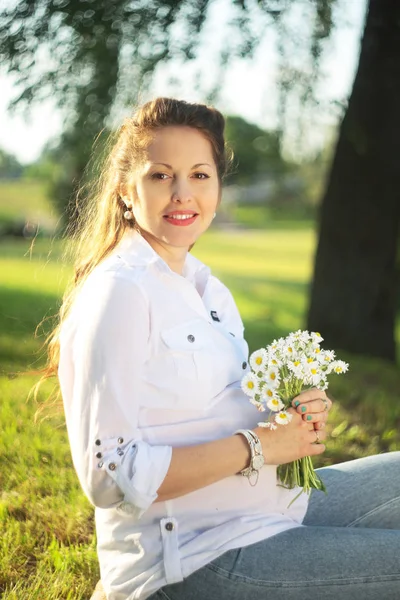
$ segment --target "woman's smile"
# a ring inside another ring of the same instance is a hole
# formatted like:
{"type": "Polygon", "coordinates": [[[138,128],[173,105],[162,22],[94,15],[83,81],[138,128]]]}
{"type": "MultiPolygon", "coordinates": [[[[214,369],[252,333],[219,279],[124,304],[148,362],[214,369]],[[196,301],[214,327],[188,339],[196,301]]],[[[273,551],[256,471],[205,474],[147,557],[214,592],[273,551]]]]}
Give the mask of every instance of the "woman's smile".
{"type": "Polygon", "coordinates": [[[174,226],[188,226],[195,222],[198,216],[198,213],[191,211],[172,211],[168,213],[163,217],[165,221],[174,226]]]}

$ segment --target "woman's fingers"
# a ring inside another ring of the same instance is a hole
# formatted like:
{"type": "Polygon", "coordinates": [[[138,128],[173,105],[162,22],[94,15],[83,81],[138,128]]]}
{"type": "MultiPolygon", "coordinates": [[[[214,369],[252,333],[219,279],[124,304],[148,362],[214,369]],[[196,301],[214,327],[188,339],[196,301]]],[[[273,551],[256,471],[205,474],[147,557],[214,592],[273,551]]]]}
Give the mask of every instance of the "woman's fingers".
{"type": "Polygon", "coordinates": [[[332,406],[332,401],[327,397],[325,393],[317,390],[312,396],[305,397],[305,393],[298,396],[293,400],[293,404],[297,412],[302,416],[315,413],[320,413],[329,412],[332,406]]]}
{"type": "Polygon", "coordinates": [[[302,415],[302,419],[308,423],[313,424],[317,423],[318,422],[326,422],[328,418],[328,414],[325,410],[324,412],[318,413],[312,413],[304,414],[302,415]]]}
{"type": "Polygon", "coordinates": [[[326,431],[319,431],[313,430],[315,431],[310,432],[310,439],[311,447],[310,456],[315,455],[322,454],[326,448],[325,444],[321,443],[326,437],[326,431]]]}
{"type": "Polygon", "coordinates": [[[292,402],[293,406],[298,406],[297,403],[298,402],[302,404],[310,402],[322,398],[326,399],[328,398],[325,391],[321,390],[317,388],[312,388],[302,392],[294,398],[292,402]]]}
{"type": "Polygon", "coordinates": [[[317,444],[323,440],[325,440],[327,436],[326,431],[318,431],[314,430],[309,432],[310,443],[314,444],[315,443],[317,444]]]}

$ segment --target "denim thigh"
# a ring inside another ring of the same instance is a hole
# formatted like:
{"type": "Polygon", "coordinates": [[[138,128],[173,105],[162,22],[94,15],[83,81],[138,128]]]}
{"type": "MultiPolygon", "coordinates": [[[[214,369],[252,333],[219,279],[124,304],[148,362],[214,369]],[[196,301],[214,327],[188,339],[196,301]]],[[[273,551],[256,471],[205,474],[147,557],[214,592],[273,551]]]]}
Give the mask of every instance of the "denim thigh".
{"type": "Polygon", "coordinates": [[[327,486],[328,495],[313,493],[303,526],[292,529],[246,547],[228,551],[191,575],[182,582],[166,586],[152,596],[152,600],[308,600],[312,596],[318,600],[398,600],[400,596],[400,453],[396,452],[357,460],[317,470],[327,486]]]}
{"type": "Polygon", "coordinates": [[[327,489],[327,495],[320,492],[312,492],[309,505],[303,524],[308,525],[334,526],[341,527],[363,527],[389,529],[400,529],[400,452],[392,452],[367,457],[323,468],[317,470],[327,489]]]}

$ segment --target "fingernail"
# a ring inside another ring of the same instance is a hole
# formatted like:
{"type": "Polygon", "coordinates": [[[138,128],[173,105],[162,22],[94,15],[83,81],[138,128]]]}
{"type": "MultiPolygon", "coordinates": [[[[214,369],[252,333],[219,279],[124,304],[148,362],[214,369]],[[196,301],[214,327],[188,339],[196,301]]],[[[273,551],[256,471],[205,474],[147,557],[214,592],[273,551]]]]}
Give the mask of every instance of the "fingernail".
{"type": "Polygon", "coordinates": [[[300,405],[300,401],[297,400],[294,404],[294,405],[296,408],[300,405]]]}
{"type": "Polygon", "coordinates": [[[301,410],[303,413],[306,412],[307,409],[306,406],[302,406],[301,410]]]}
{"type": "Polygon", "coordinates": [[[307,419],[309,422],[312,418],[312,416],[311,415],[307,415],[307,419]]]}

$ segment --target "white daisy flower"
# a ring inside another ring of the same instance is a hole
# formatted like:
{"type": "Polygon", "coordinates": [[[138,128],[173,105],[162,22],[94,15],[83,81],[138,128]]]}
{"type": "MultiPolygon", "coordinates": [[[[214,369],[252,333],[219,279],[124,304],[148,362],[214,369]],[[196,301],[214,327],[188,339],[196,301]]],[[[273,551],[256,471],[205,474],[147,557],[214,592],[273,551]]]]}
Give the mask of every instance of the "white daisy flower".
{"type": "Polygon", "coordinates": [[[287,358],[293,359],[294,358],[297,356],[297,351],[295,347],[295,344],[289,341],[285,346],[283,349],[283,355],[287,358]]]}
{"type": "Polygon", "coordinates": [[[250,403],[256,407],[259,412],[263,412],[267,409],[265,407],[261,402],[261,401],[253,397],[250,397],[249,400],[250,403]]]}
{"type": "Polygon", "coordinates": [[[273,341],[267,348],[268,353],[273,353],[279,349],[279,343],[275,338],[273,341]]]}
{"type": "Polygon", "coordinates": [[[274,423],[268,422],[260,422],[259,421],[258,426],[269,429],[274,430],[278,429],[277,428],[277,427],[274,423]]]}
{"type": "Polygon", "coordinates": [[[318,332],[311,332],[310,336],[313,342],[318,344],[322,342],[324,338],[322,338],[321,334],[318,332]]]}
{"type": "Polygon", "coordinates": [[[307,374],[304,379],[304,383],[311,386],[320,388],[321,378],[321,374],[317,373],[319,374],[307,374]]]}
{"type": "Polygon", "coordinates": [[[266,349],[262,348],[252,353],[249,360],[251,368],[256,372],[264,371],[267,365],[268,358],[268,354],[266,349]]]}
{"type": "Polygon", "coordinates": [[[321,367],[318,361],[308,359],[304,363],[304,368],[305,380],[308,385],[318,386],[319,382],[320,382],[323,375],[321,369],[321,367]]]}
{"type": "Polygon", "coordinates": [[[283,409],[284,408],[284,404],[282,402],[279,398],[274,397],[267,400],[267,407],[271,410],[275,412],[277,412],[283,409]]]}
{"type": "Polygon", "coordinates": [[[256,375],[250,372],[243,377],[241,381],[241,387],[244,393],[249,396],[252,397],[259,393],[259,381],[256,375]]]}
{"type": "Polygon", "coordinates": [[[292,419],[292,415],[288,412],[286,411],[282,411],[275,415],[275,419],[276,423],[285,425],[289,423],[292,419]]]}
{"type": "Polygon", "coordinates": [[[310,349],[310,358],[312,358],[320,363],[322,363],[323,362],[325,357],[324,352],[319,346],[318,344],[313,344],[310,349]]]}
{"type": "Polygon", "coordinates": [[[264,376],[264,379],[267,384],[268,385],[274,388],[275,388],[279,387],[280,379],[279,369],[278,368],[274,366],[270,366],[264,376]]]}
{"type": "Polygon", "coordinates": [[[327,364],[335,360],[335,352],[330,350],[323,350],[321,353],[323,357],[323,360],[324,364],[327,364]]]}
{"type": "Polygon", "coordinates": [[[338,360],[331,362],[327,370],[327,373],[331,373],[342,374],[347,372],[349,365],[345,362],[341,360],[338,360]]]}
{"type": "Polygon", "coordinates": [[[270,355],[268,359],[268,363],[270,367],[271,366],[279,368],[282,364],[281,358],[280,360],[276,354],[274,355],[270,355]]]}
{"type": "Polygon", "coordinates": [[[297,379],[302,379],[304,376],[304,367],[302,362],[298,359],[293,361],[288,361],[287,365],[289,369],[297,379]]]}
{"type": "Polygon", "coordinates": [[[262,400],[267,401],[274,398],[278,398],[279,400],[279,396],[277,394],[277,389],[267,384],[266,384],[262,387],[261,392],[261,396],[262,400]]]}

